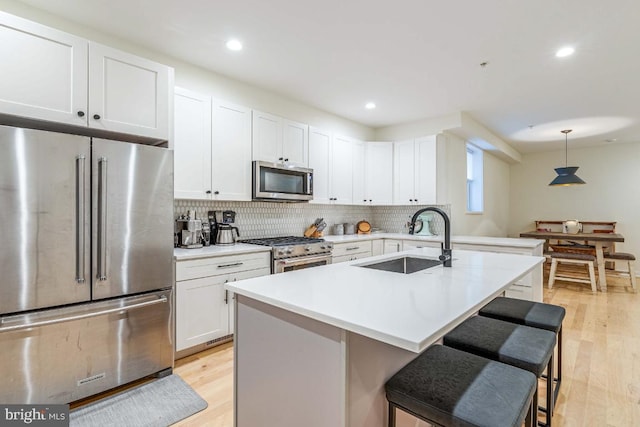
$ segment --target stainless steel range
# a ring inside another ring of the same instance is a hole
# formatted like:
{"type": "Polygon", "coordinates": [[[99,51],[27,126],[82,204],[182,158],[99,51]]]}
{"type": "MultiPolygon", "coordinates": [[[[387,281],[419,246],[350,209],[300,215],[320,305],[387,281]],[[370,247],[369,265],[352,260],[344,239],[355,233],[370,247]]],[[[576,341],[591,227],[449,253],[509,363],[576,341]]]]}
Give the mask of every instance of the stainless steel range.
{"type": "Polygon", "coordinates": [[[280,237],[249,239],[240,240],[239,242],[272,247],[272,266],[271,270],[272,274],[324,265],[331,264],[331,252],[334,245],[320,238],[313,238],[290,236],[280,237]]]}

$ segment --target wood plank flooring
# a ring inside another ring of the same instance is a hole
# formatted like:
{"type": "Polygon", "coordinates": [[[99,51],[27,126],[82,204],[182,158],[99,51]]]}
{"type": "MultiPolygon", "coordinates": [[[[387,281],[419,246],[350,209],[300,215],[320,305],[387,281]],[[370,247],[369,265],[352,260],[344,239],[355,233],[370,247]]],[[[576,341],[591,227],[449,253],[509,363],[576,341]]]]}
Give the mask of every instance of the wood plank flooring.
{"type": "MultiPolygon", "coordinates": [[[[555,426],[614,426],[619,427],[640,426],[640,293],[633,293],[627,278],[608,278],[609,292],[592,294],[589,285],[557,281],[552,290],[546,289],[546,273],[544,301],[566,307],[567,313],[564,323],[563,370],[563,381],[553,420],[555,426]]],[[[209,404],[207,409],[177,424],[183,426],[231,427],[233,422],[232,382],[233,370],[233,347],[231,342],[177,361],[174,372],[179,375],[197,391],[209,404]]]]}

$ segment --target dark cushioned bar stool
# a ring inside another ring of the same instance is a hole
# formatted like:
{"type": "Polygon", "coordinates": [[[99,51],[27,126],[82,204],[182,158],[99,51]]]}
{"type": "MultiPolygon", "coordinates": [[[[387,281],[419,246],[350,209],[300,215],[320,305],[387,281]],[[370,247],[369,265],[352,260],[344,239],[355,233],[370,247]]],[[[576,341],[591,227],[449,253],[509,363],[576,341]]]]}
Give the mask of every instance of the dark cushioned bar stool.
{"type": "MultiPolygon", "coordinates": [[[[546,369],[549,377],[553,379],[553,358],[556,336],[553,332],[480,316],[474,316],[466,320],[443,337],[444,345],[514,366],[528,371],[540,378],[546,369]]],[[[547,381],[546,404],[546,424],[540,424],[551,427],[554,400],[552,381],[547,381]]],[[[537,408],[537,389],[534,399],[537,408]]]]}
{"type": "Polygon", "coordinates": [[[534,426],[536,421],[536,403],[534,399],[537,383],[536,377],[530,372],[451,348],[435,345],[426,350],[387,381],[385,386],[387,399],[389,403],[389,427],[394,427],[396,423],[396,407],[426,422],[440,426],[485,426],[490,427],[521,426],[524,420],[527,426],[534,426]]]}
{"type": "Polygon", "coordinates": [[[562,377],[562,325],[566,312],[564,308],[559,306],[505,297],[498,297],[486,305],[479,311],[479,315],[509,322],[546,330],[554,332],[557,336],[557,353],[554,371],[556,373],[554,393],[554,406],[558,398],[562,377]]]}

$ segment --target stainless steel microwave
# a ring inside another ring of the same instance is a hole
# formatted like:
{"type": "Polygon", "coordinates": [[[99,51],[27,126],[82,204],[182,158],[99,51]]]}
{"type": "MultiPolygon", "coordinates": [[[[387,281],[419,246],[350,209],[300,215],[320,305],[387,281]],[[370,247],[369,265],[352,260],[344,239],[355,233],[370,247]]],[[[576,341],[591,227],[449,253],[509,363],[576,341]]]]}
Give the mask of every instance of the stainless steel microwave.
{"type": "Polygon", "coordinates": [[[252,196],[253,200],[266,201],[303,202],[308,201],[313,199],[313,170],[307,168],[295,167],[282,164],[260,161],[253,161],[252,175],[253,181],[252,196]]]}

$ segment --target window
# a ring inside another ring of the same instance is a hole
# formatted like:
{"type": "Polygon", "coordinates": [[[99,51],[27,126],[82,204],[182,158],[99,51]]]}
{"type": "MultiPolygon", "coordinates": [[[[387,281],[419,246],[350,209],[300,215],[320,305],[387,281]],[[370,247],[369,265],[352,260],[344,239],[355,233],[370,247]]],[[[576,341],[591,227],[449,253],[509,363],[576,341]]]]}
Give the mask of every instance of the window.
{"type": "Polygon", "coordinates": [[[475,213],[479,213],[483,211],[483,151],[469,144],[467,144],[467,157],[466,161],[467,169],[467,212],[475,213]]]}

